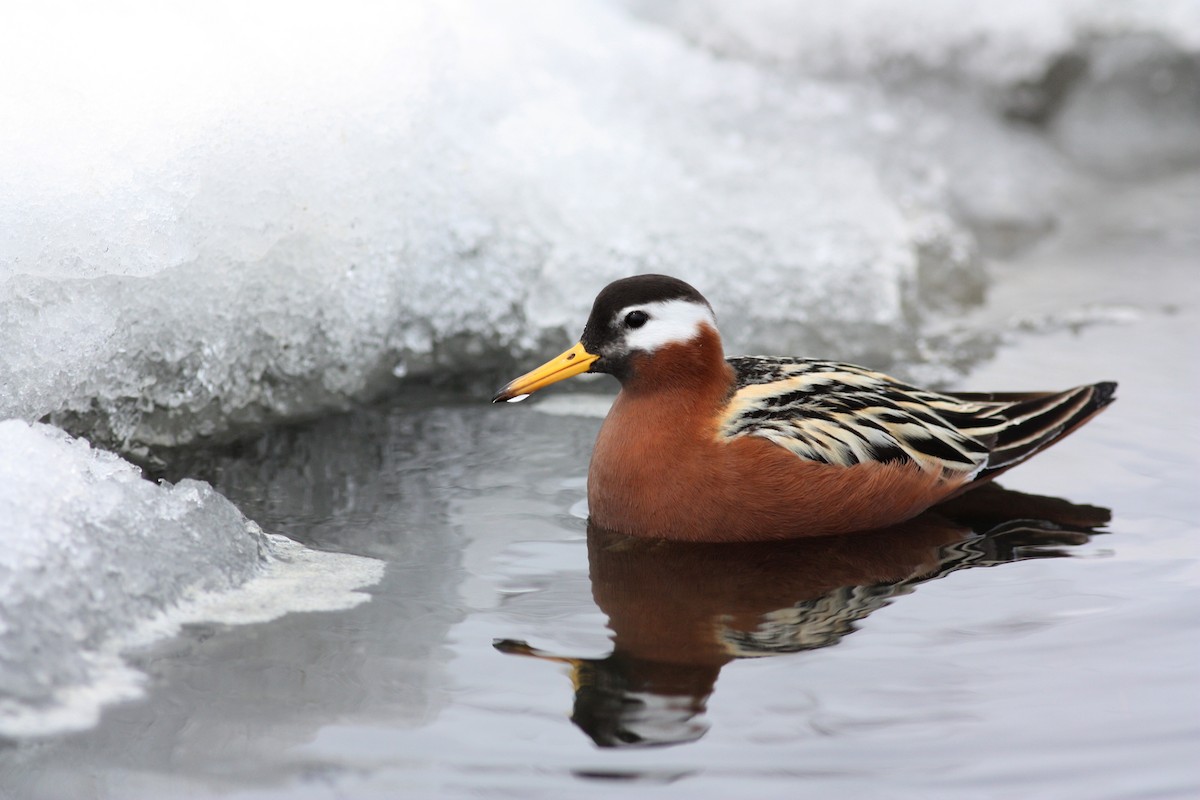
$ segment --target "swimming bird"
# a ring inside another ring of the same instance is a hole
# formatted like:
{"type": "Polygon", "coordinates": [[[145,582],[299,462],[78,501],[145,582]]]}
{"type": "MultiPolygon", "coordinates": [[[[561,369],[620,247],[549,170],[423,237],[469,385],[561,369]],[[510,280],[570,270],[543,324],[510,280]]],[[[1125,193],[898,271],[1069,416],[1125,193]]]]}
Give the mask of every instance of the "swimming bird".
{"type": "Polygon", "coordinates": [[[492,402],[517,400],[554,383],[585,372],[612,374],[622,386],[599,432],[589,468],[587,493],[591,523],[621,534],[684,541],[746,541],[829,535],[878,529],[910,519],[930,507],[987,482],[1069,434],[1113,401],[1116,383],[1102,382],[1056,392],[994,393],[948,393],[925,390],[870,369],[841,362],[792,357],[743,356],[726,359],[711,305],[695,288],[677,278],[653,274],[625,278],[609,284],[598,294],[578,345],[504,386],[492,402]]]}

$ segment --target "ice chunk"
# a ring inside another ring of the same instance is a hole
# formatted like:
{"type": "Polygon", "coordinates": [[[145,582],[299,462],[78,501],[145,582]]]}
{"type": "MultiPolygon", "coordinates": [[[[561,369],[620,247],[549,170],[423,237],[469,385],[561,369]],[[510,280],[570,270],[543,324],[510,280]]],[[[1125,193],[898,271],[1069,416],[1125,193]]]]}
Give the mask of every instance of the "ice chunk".
{"type": "MultiPolygon", "coordinates": [[[[1071,168],[1123,178],[1153,177],[1200,165],[1200,103],[1196,103],[1200,68],[1200,4],[1190,0],[1111,2],[1107,0],[1019,0],[1003,3],[964,4],[951,0],[904,3],[875,0],[815,3],[768,0],[730,3],[719,0],[620,0],[632,12],[716,54],[759,65],[795,79],[827,78],[878,86],[891,100],[863,119],[864,126],[902,132],[893,154],[920,152],[941,167],[955,216],[969,224],[987,251],[1006,255],[1048,233],[1058,222],[1069,184],[1085,179],[1071,168]]],[[[937,290],[963,289],[960,277],[947,286],[936,262],[932,271],[937,290]]]]}
{"type": "Polygon", "coordinates": [[[883,0],[839,0],[835,3],[796,3],[789,0],[755,0],[734,4],[716,0],[619,0],[638,15],[671,28],[714,52],[788,68],[808,74],[853,77],[873,76],[887,81],[908,80],[919,74],[934,74],[993,87],[1012,86],[1038,77],[1056,61],[1088,41],[1132,34],[1159,34],[1180,50],[1200,51],[1200,7],[1192,0],[1137,0],[1115,3],[1105,0],[1011,0],[1005,3],[963,4],[954,0],[924,0],[920,3],[899,4],[883,0]]]}
{"type": "Polygon", "coordinates": [[[132,451],[141,444],[174,444],[345,405],[404,379],[504,365],[576,337],[595,292],[610,279],[646,270],[675,273],[714,297],[731,351],[834,352],[841,357],[885,362],[913,332],[923,269],[944,276],[934,286],[977,280],[968,239],[951,219],[934,170],[916,168],[893,181],[867,121],[888,116],[871,94],[840,83],[784,79],[757,66],[721,60],[609,3],[496,4],[404,3],[386,12],[265,4],[252,13],[165,6],[151,13],[80,5],[67,13],[28,6],[18,24],[1,25],[0,67],[0,106],[17,109],[0,128],[0,391],[0,416],[47,420],[132,451]]]}
{"type": "MultiPolygon", "coordinates": [[[[1076,161],[1094,170],[1118,177],[1139,177],[1149,174],[1169,175],[1200,164],[1200,53],[1200,43],[1190,55],[1175,49],[1165,35],[1158,33],[1092,42],[1083,51],[1087,67],[1050,121],[1053,140],[1076,161]]],[[[1200,19],[1200,3],[1192,5],[1200,19]]]]}
{"type": "Polygon", "coordinates": [[[266,535],[206,483],[186,479],[171,487],[145,481],[135,466],[48,426],[11,420],[0,422],[0,736],[34,735],[89,725],[102,704],[135,695],[141,677],[119,658],[121,649],[172,633],[183,622],[206,619],[234,622],[261,621],[291,610],[348,607],[367,598],[354,590],[378,580],[383,565],[375,560],[310,551],[283,537],[266,535]]]}

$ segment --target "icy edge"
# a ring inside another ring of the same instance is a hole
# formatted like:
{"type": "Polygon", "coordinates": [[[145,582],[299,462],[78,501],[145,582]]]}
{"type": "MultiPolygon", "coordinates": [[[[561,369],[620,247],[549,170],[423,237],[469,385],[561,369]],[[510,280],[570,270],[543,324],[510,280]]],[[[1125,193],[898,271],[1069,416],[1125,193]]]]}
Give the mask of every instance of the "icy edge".
{"type": "Polygon", "coordinates": [[[0,697],[0,738],[34,738],[90,728],[96,724],[104,707],[117,703],[142,697],[147,677],[124,660],[122,653],[177,635],[186,625],[204,623],[239,625],[265,623],[293,612],[339,611],[350,609],[368,601],[371,596],[362,590],[378,583],[384,574],[384,562],[368,557],[315,551],[279,534],[264,534],[255,523],[247,521],[247,533],[266,536],[269,547],[262,573],[230,592],[191,592],[177,605],[142,622],[126,634],[115,636],[96,652],[85,656],[88,666],[88,680],[56,690],[48,703],[35,706],[0,697]]]}

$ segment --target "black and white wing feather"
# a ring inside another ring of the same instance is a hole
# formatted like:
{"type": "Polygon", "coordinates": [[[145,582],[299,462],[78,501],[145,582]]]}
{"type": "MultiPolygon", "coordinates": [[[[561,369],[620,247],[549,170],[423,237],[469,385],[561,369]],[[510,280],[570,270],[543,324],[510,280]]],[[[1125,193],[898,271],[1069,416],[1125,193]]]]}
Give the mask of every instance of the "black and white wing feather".
{"type": "Polygon", "coordinates": [[[872,462],[914,463],[925,471],[938,471],[946,477],[975,481],[993,476],[1049,445],[1112,401],[1115,384],[1103,383],[1060,392],[1016,394],[954,394],[925,391],[875,371],[844,363],[796,358],[743,357],[728,359],[736,374],[734,391],[722,415],[719,431],[725,437],[758,436],[769,440],[804,459],[841,466],[872,462]]]}

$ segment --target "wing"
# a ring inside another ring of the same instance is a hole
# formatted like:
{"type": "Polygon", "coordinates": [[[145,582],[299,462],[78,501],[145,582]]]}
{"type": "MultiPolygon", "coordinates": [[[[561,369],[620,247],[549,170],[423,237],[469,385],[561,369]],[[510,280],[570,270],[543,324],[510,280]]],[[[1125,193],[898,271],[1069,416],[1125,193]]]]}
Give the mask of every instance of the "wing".
{"type": "Polygon", "coordinates": [[[735,388],[720,421],[720,434],[726,437],[757,436],[765,438],[805,459],[842,466],[871,462],[914,463],[922,469],[962,480],[984,479],[1022,461],[1070,431],[1112,400],[1112,384],[1098,384],[1055,393],[1006,394],[945,394],[919,389],[883,374],[858,366],[836,362],[792,358],[744,357],[728,359],[736,374],[735,388]]]}

